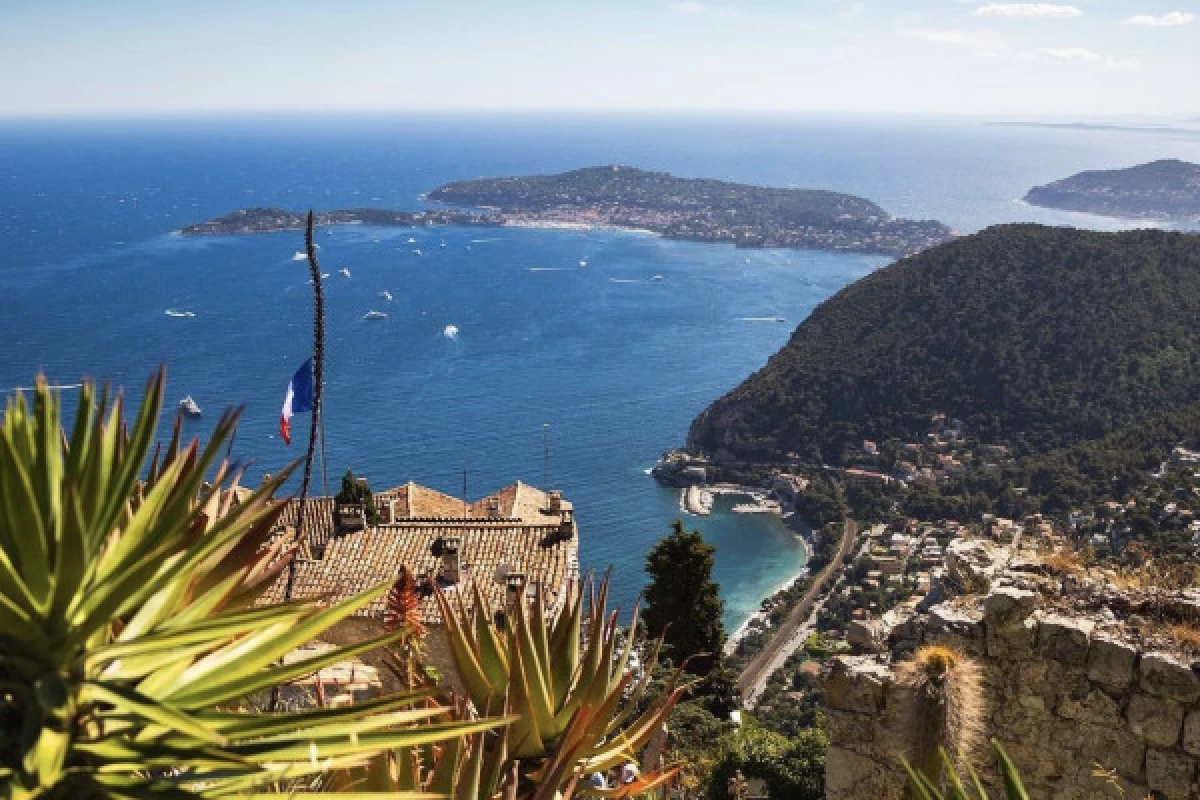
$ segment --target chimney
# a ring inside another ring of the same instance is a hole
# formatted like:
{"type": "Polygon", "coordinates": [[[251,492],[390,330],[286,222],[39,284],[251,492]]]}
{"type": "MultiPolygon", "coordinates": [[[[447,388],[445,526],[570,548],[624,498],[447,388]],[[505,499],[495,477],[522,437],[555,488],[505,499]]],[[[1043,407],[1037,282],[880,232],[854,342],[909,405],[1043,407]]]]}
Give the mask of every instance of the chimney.
{"type": "Polygon", "coordinates": [[[451,584],[457,584],[461,578],[461,556],[462,538],[455,536],[448,536],[443,538],[442,555],[442,571],[444,580],[451,584]]]}
{"type": "Polygon", "coordinates": [[[562,506],[562,496],[561,491],[554,490],[549,492],[549,511],[552,513],[560,513],[562,506]]]}
{"type": "Polygon", "coordinates": [[[509,571],[505,577],[506,589],[505,597],[506,599],[506,608],[510,611],[514,609],[521,596],[525,585],[526,577],[525,572],[513,571],[509,571]]]}

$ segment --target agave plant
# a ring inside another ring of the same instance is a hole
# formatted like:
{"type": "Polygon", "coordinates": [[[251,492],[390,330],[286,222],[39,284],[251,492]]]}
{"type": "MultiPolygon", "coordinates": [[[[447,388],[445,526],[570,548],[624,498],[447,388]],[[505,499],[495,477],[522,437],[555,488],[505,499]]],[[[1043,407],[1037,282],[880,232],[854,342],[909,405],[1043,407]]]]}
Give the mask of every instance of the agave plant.
{"type": "Polygon", "coordinates": [[[162,402],[164,376],[152,378],[132,430],[124,425],[122,399],[85,383],[69,437],[60,425],[60,399],[39,379],[30,404],[20,393],[9,399],[0,430],[0,798],[140,798],[253,797],[285,782],[362,765],[381,753],[404,752],[443,740],[458,748],[462,737],[493,729],[506,720],[455,721],[446,708],[424,703],[429,690],[418,690],[347,707],[286,713],[249,713],[245,698],[398,639],[404,632],[391,632],[291,664],[281,658],[388,591],[386,584],[332,605],[303,600],[264,606],[255,602],[292,554],[270,534],[282,506],[269,498],[286,479],[287,470],[252,493],[228,491],[238,482],[219,455],[235,428],[237,413],[223,414],[208,445],[181,445],[178,422],[170,444],[149,457],[162,402]]]}
{"type": "MultiPolygon", "coordinates": [[[[974,768],[968,765],[969,788],[962,780],[945,749],[940,749],[939,754],[944,766],[947,788],[944,793],[928,777],[905,762],[905,766],[909,779],[909,792],[914,800],[990,800],[991,796],[986,790],[974,768]]],[[[1006,800],[1030,800],[1017,770],[1001,745],[994,738],[991,743],[996,754],[1004,788],[1006,800]]]]}
{"type": "Polygon", "coordinates": [[[644,704],[652,671],[663,642],[658,640],[640,679],[629,668],[638,628],[637,609],[625,637],[619,636],[616,611],[606,614],[608,579],[597,588],[591,582],[571,588],[556,619],[547,619],[545,595],[539,585],[532,603],[514,601],[502,626],[497,626],[477,584],[469,607],[460,594],[457,606],[440,590],[437,595],[455,663],[473,707],[486,716],[507,713],[513,722],[487,751],[479,789],[488,797],[500,788],[500,779],[514,796],[542,800],[570,797],[574,794],[618,797],[645,794],[672,780],[678,769],[654,770],[615,790],[596,790],[582,784],[581,777],[635,761],[661,727],[687,688],[673,685],[664,696],[644,704]],[[589,598],[586,614],[586,640],[583,644],[585,594],[589,598]]]}

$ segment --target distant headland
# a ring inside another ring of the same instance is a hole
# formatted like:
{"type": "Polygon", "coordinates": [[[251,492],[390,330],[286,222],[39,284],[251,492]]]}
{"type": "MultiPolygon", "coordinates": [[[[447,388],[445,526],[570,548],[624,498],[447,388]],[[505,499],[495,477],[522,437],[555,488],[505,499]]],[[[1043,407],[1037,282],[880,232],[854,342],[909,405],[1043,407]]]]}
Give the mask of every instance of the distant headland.
{"type": "MultiPolygon", "coordinates": [[[[732,243],[740,247],[787,247],[904,256],[951,239],[951,229],[939,222],[894,218],[870,200],[827,190],[769,188],[705,179],[690,179],[623,166],[606,166],[581,169],[559,174],[470,180],[450,183],[431,192],[427,199],[451,207],[412,212],[374,209],[350,209],[318,213],[317,225],[434,226],[491,226],[609,228],[647,231],[676,239],[732,243]]],[[[303,213],[271,208],[249,208],[181,229],[182,235],[230,235],[300,229],[305,225],[303,213]]]]}
{"type": "Polygon", "coordinates": [[[1078,211],[1123,218],[1196,222],[1200,221],[1200,165],[1173,159],[1165,159],[1123,169],[1088,171],[1042,186],[1035,187],[1026,194],[1025,201],[1034,205],[1062,210],[1078,211]]]}

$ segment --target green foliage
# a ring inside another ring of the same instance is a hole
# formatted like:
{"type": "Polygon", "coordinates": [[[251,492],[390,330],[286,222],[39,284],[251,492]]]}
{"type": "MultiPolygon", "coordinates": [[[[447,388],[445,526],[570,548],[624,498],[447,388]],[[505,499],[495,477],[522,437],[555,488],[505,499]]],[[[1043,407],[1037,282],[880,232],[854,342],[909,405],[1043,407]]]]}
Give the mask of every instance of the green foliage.
{"type": "Polygon", "coordinates": [[[816,528],[820,528],[832,522],[840,522],[845,516],[847,510],[845,502],[837,486],[823,476],[819,475],[812,478],[807,489],[797,495],[794,506],[797,512],[808,524],[816,528]]]}
{"type": "Polygon", "coordinates": [[[689,435],[689,448],[709,452],[724,448],[746,459],[775,459],[816,442],[826,462],[840,463],[845,452],[865,439],[913,441],[927,432],[930,413],[943,412],[962,420],[982,442],[1021,440],[1031,453],[1091,440],[1192,402],[1200,392],[1200,329],[1193,323],[1200,311],[1200,237],[1159,231],[1103,233],[1028,225],[1004,225],[940,245],[871,274],[820,305],[765,367],[696,418],[689,435]]]}
{"type": "Polygon", "coordinates": [[[749,721],[727,741],[721,758],[713,772],[709,784],[708,797],[712,800],[726,800],[727,780],[739,770],[748,778],[764,780],[770,796],[792,800],[821,800],[824,796],[825,753],[828,746],[828,739],[822,727],[809,728],[790,738],[764,729],[749,721]]]}
{"type": "MultiPolygon", "coordinates": [[[[905,766],[909,780],[909,790],[914,800],[990,800],[991,795],[987,792],[975,770],[968,766],[968,781],[966,785],[943,749],[940,754],[945,772],[945,791],[940,788],[906,762],[905,766]]],[[[1001,744],[992,739],[992,745],[996,754],[1003,784],[1005,800],[1030,800],[1017,771],[1001,744]]]]}
{"type": "Polygon", "coordinates": [[[725,638],[722,620],[723,605],[719,597],[719,587],[712,579],[715,548],[706,543],[698,530],[687,532],[681,521],[675,521],[670,534],[656,544],[646,558],[646,570],[651,580],[644,592],[646,603],[644,618],[649,635],[663,637],[669,653],[678,660],[689,658],[687,669],[694,674],[705,675],[720,658],[725,638]]]}
{"type": "Polygon", "coordinates": [[[335,497],[335,501],[339,506],[345,504],[355,504],[363,506],[368,524],[373,526],[379,522],[379,514],[373,499],[373,494],[365,479],[357,478],[348,468],[342,478],[339,492],[335,497]]]}
{"type": "Polygon", "coordinates": [[[181,445],[178,422],[170,444],[148,459],[162,402],[162,373],[151,382],[133,428],[125,427],[122,401],[84,384],[70,434],[61,427],[59,398],[39,378],[31,406],[20,393],[9,399],[0,430],[0,796],[11,799],[184,798],[243,796],[360,764],[394,748],[410,749],[494,728],[502,721],[454,722],[443,708],[426,704],[427,692],[411,692],[349,707],[292,713],[245,712],[248,697],[390,642],[404,633],[385,634],[288,664],[281,658],[386,593],[386,584],[334,605],[297,601],[276,605],[255,604],[292,554],[270,534],[283,505],[269,500],[290,469],[234,504],[229,469],[219,459],[235,427],[236,414],[223,414],[208,445],[181,445]]]}

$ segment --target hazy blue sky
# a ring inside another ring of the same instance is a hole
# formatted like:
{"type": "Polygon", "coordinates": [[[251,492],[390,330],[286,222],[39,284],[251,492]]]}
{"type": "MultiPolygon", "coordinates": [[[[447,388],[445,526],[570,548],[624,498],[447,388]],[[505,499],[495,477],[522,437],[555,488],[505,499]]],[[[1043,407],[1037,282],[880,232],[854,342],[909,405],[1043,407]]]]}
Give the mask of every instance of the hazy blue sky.
{"type": "Polygon", "coordinates": [[[0,113],[192,110],[466,108],[743,109],[1010,114],[1200,114],[1200,3],[1175,0],[1077,0],[1049,3],[996,3],[956,0],[672,0],[543,1],[393,0],[252,0],[80,2],[0,0],[0,113]]]}

